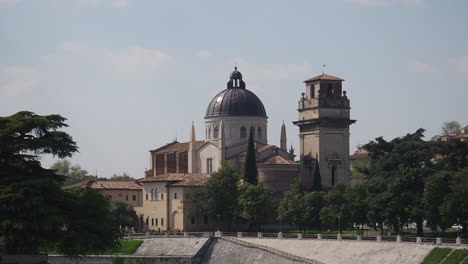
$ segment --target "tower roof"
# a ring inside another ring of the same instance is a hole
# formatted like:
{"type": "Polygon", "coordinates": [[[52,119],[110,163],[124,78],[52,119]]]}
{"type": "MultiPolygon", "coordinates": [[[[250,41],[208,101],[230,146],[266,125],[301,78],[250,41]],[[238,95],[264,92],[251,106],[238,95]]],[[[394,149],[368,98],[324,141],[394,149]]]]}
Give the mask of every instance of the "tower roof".
{"type": "Polygon", "coordinates": [[[325,74],[321,74],[321,75],[316,76],[312,78],[310,78],[304,81],[305,83],[310,82],[321,80],[336,81],[343,81],[345,80],[338,77],[333,76],[325,74]]]}

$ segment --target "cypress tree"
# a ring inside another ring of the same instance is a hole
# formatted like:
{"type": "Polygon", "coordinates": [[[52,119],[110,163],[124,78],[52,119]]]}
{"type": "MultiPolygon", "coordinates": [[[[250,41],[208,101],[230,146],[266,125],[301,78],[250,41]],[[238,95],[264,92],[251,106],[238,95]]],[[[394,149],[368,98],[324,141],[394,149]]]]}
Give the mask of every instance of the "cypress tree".
{"type": "Polygon", "coordinates": [[[256,153],[254,144],[252,131],[251,130],[249,136],[248,141],[248,145],[244,166],[244,181],[245,181],[254,185],[256,185],[258,181],[258,174],[256,162],[256,153]]]}
{"type": "Polygon", "coordinates": [[[322,187],[321,180],[320,170],[319,166],[318,155],[316,154],[315,164],[313,176],[313,190],[316,191],[321,191],[322,187]]]}

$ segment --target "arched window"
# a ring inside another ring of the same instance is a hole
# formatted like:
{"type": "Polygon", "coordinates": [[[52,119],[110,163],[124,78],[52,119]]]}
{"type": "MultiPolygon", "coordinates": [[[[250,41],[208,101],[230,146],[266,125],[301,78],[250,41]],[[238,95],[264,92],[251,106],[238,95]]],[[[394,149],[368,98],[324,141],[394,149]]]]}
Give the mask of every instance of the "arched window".
{"type": "Polygon", "coordinates": [[[154,189],[152,189],[152,200],[158,200],[158,189],[156,188],[154,189]]]}
{"type": "Polygon", "coordinates": [[[257,130],[257,136],[258,138],[262,138],[262,131],[261,127],[258,127],[257,130]]]}
{"type": "Polygon", "coordinates": [[[209,127],[208,132],[208,139],[211,138],[211,127],[209,127]]]}
{"type": "Polygon", "coordinates": [[[246,127],[244,126],[243,125],[240,129],[240,137],[242,138],[246,138],[246,127]]]}
{"type": "Polygon", "coordinates": [[[328,85],[327,94],[329,96],[334,96],[334,90],[332,86],[332,84],[330,84],[328,85]]]}
{"type": "Polygon", "coordinates": [[[220,128],[216,127],[214,129],[214,138],[218,138],[219,134],[219,129],[220,128]]]}
{"type": "Polygon", "coordinates": [[[250,133],[252,134],[252,138],[255,138],[255,129],[252,125],[252,127],[250,127],[250,133]]]}

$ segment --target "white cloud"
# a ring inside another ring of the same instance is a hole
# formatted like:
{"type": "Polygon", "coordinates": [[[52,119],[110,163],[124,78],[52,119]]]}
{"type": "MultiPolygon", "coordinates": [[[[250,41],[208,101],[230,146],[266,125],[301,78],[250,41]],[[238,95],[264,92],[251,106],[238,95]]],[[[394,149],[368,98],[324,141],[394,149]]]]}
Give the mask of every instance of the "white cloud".
{"type": "Polygon", "coordinates": [[[110,57],[113,68],[117,71],[121,73],[137,74],[141,74],[149,76],[157,72],[162,68],[168,65],[172,60],[171,56],[161,51],[157,50],[148,49],[139,47],[132,47],[125,51],[121,52],[111,52],[110,57]]]}
{"type": "Polygon", "coordinates": [[[23,67],[13,66],[2,69],[0,73],[2,77],[4,83],[2,85],[0,82],[0,95],[20,95],[31,91],[37,87],[43,75],[36,70],[28,67],[23,67]]]}
{"type": "Polygon", "coordinates": [[[464,73],[468,73],[468,56],[464,56],[466,57],[459,57],[456,61],[456,68],[457,72],[464,73]]]}
{"type": "Polygon", "coordinates": [[[214,55],[215,54],[207,50],[200,50],[197,55],[198,55],[198,57],[202,60],[207,60],[213,57],[214,55]]]}
{"type": "Polygon", "coordinates": [[[82,4],[94,6],[105,5],[109,5],[113,7],[120,8],[124,8],[130,5],[131,0],[79,0],[79,3],[82,4]]]}
{"type": "Polygon", "coordinates": [[[120,74],[134,75],[138,75],[138,77],[154,77],[155,74],[172,62],[172,57],[164,52],[157,50],[139,47],[137,46],[128,48],[122,51],[112,49],[105,47],[100,47],[85,43],[66,41],[62,43],[61,48],[66,54],[78,54],[82,57],[86,56],[92,58],[96,66],[102,66],[102,68],[108,68],[120,74]]]}
{"type": "Polygon", "coordinates": [[[424,0],[343,0],[344,2],[353,3],[365,6],[388,6],[397,4],[408,5],[422,5],[424,0]]]}
{"type": "Polygon", "coordinates": [[[412,71],[426,73],[438,73],[439,71],[434,67],[426,63],[416,60],[410,60],[407,65],[410,70],[412,71]]]}

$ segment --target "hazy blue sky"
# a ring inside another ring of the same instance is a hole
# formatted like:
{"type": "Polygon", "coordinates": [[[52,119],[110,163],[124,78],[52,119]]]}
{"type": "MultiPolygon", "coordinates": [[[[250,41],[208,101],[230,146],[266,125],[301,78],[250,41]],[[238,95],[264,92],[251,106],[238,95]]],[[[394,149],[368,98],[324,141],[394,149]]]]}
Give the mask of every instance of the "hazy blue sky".
{"type": "MultiPolygon", "coordinates": [[[[283,119],[287,125],[288,144],[298,145],[298,128],[291,124],[297,117],[297,102],[304,87],[303,80],[321,73],[323,64],[327,64],[326,73],[346,79],[344,86],[352,105],[351,117],[358,120],[351,128],[351,152],[356,146],[382,135],[388,139],[425,127],[429,137],[439,133],[442,121],[457,120],[468,126],[468,0],[429,1],[423,0],[219,1],[67,0],[45,1],[21,0],[0,0],[0,116],[7,116],[21,110],[28,110],[41,114],[58,113],[68,118],[69,131],[81,149],[72,159],[94,174],[96,168],[100,176],[108,177],[115,173],[127,172],[134,177],[142,177],[144,169],[149,167],[149,151],[176,138],[180,141],[187,141],[192,120],[196,125],[198,139],[204,138],[203,119],[207,105],[213,96],[224,88],[236,60],[248,88],[256,93],[264,103],[269,119],[269,143],[279,145],[280,127],[283,119]]],[[[54,160],[47,158],[43,161],[47,167],[54,160]]]]}

